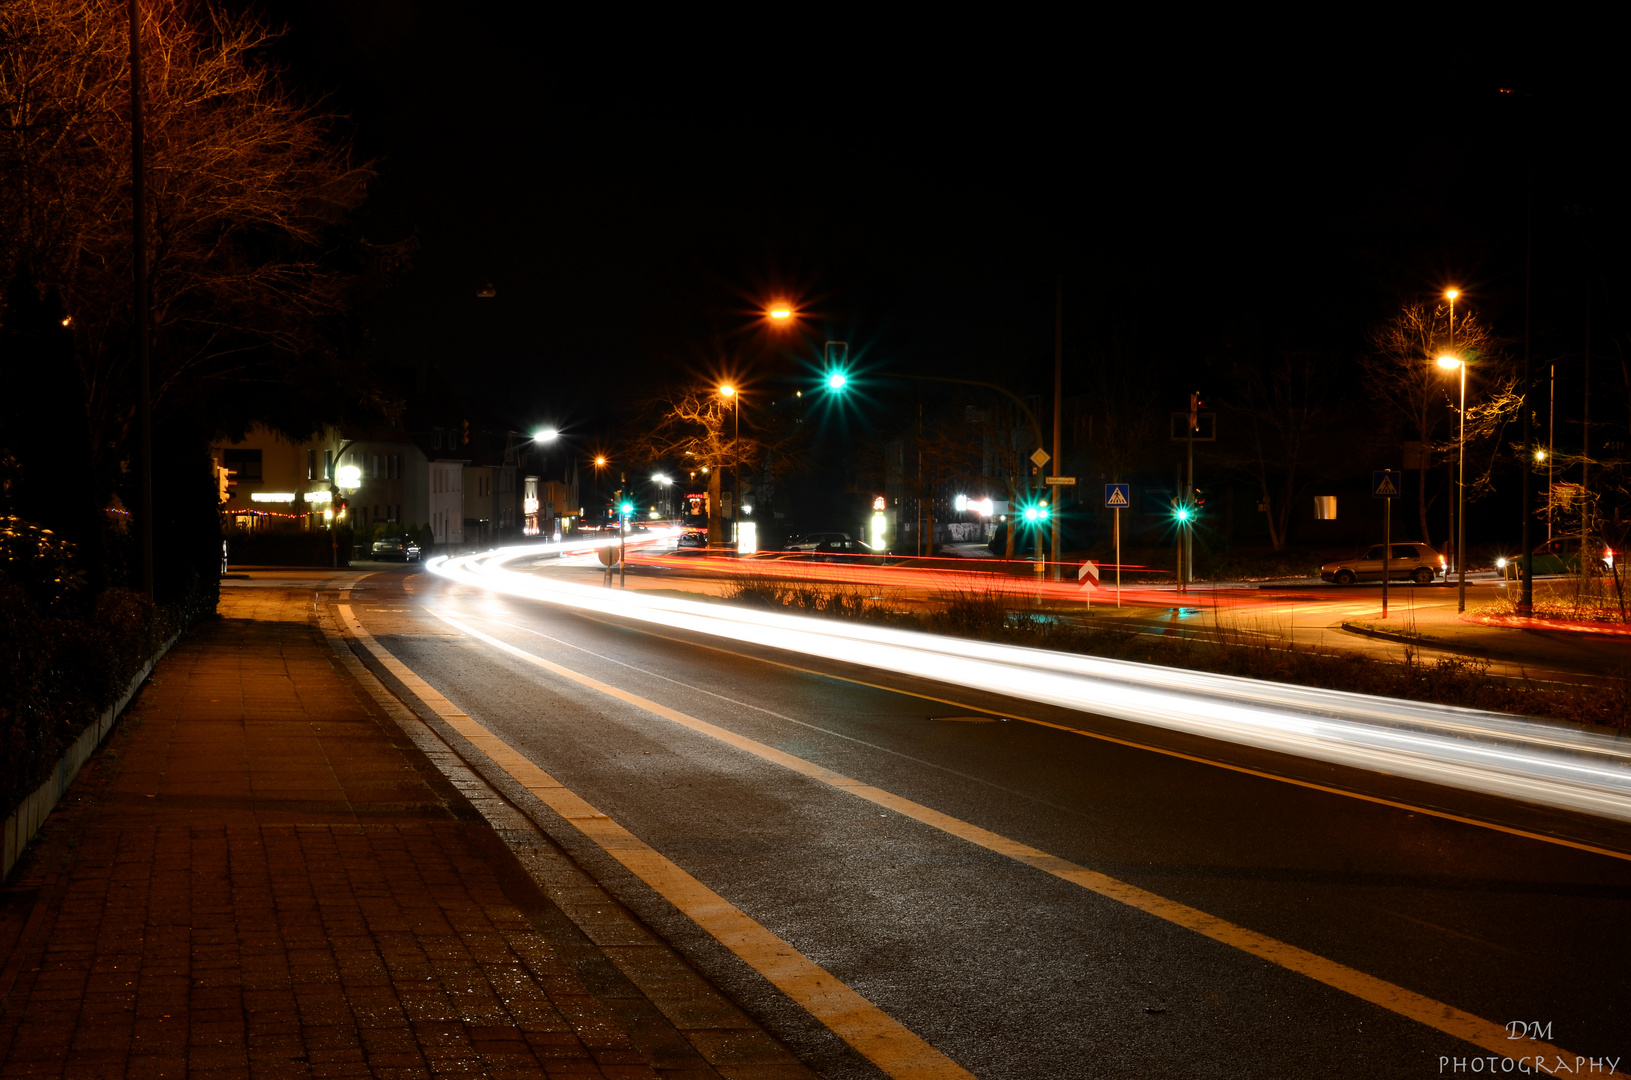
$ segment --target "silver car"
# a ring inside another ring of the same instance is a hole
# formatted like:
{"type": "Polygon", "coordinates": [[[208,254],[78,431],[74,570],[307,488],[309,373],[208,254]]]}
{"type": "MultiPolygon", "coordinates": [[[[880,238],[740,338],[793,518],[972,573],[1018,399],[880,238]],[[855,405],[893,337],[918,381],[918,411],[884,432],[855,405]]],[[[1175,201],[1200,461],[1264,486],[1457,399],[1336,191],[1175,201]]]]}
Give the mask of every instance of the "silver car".
{"type": "MultiPolygon", "coordinates": [[[[1435,549],[1423,542],[1392,543],[1391,557],[1388,561],[1387,574],[1390,579],[1407,579],[1422,585],[1431,584],[1437,576],[1445,572],[1445,560],[1435,549]]],[[[1322,580],[1342,585],[1350,585],[1360,581],[1381,581],[1384,573],[1384,545],[1377,544],[1360,557],[1326,563],[1321,568],[1322,580]]]]}
{"type": "Polygon", "coordinates": [[[421,556],[421,549],[414,539],[406,535],[385,536],[373,542],[371,549],[372,557],[376,559],[401,559],[404,563],[419,560],[421,556]]]}

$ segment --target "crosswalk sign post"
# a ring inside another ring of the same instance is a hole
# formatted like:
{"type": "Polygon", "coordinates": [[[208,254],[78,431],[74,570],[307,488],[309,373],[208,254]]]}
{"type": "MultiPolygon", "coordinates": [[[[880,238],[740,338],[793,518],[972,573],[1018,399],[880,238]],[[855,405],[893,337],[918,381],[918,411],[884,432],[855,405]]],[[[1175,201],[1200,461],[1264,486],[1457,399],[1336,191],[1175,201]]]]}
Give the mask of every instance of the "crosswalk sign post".
{"type": "Polygon", "coordinates": [[[1390,573],[1391,539],[1391,501],[1400,494],[1400,474],[1392,470],[1373,471],[1373,497],[1382,499],[1384,503],[1384,533],[1382,587],[1382,618],[1388,618],[1388,596],[1390,573]]]}
{"type": "Polygon", "coordinates": [[[1116,564],[1116,593],[1117,607],[1120,608],[1121,574],[1121,552],[1119,518],[1121,510],[1130,507],[1130,484],[1122,483],[1105,484],[1105,506],[1114,510],[1114,541],[1116,564]]]}

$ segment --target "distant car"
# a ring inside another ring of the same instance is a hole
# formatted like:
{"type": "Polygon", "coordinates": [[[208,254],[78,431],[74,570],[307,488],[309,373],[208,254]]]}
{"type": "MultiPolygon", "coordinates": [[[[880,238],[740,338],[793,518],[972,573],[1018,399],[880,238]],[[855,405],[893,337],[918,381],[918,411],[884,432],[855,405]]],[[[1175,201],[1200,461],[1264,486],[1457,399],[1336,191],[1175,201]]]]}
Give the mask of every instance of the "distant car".
{"type": "Polygon", "coordinates": [[[826,545],[853,541],[849,534],[842,532],[818,532],[804,535],[791,542],[786,546],[785,551],[799,551],[814,552],[826,545]]]}
{"type": "Polygon", "coordinates": [[[420,547],[414,539],[405,535],[384,536],[372,543],[371,555],[376,559],[400,559],[404,562],[419,561],[422,554],[420,547]]]}
{"type": "Polygon", "coordinates": [[[813,553],[813,561],[848,562],[855,562],[859,556],[873,556],[874,552],[858,541],[845,536],[823,541],[816,546],[813,553]]]}
{"type": "MultiPolygon", "coordinates": [[[[1535,575],[1566,574],[1579,573],[1581,564],[1581,538],[1578,534],[1555,537],[1537,546],[1532,553],[1533,571],[1535,575]]],[[[1611,549],[1589,541],[1587,567],[1591,573],[1608,573],[1612,569],[1614,554],[1611,549]]],[[[1523,570],[1521,557],[1513,560],[1517,565],[1516,573],[1521,578],[1523,570]]]]}
{"type": "MultiPolygon", "coordinates": [[[[1407,579],[1422,585],[1431,584],[1437,575],[1444,573],[1446,560],[1427,543],[1412,541],[1392,544],[1391,557],[1386,565],[1389,579],[1407,579]]],[[[1327,563],[1321,567],[1322,580],[1348,586],[1359,581],[1381,581],[1384,573],[1384,545],[1377,544],[1361,557],[1327,563]]]]}

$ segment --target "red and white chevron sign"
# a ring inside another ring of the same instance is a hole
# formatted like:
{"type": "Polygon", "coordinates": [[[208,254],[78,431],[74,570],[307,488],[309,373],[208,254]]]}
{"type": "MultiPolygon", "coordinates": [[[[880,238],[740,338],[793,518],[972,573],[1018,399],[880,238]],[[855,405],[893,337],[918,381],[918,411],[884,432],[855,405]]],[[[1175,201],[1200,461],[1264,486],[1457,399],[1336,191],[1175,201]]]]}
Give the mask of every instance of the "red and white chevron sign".
{"type": "Polygon", "coordinates": [[[1096,563],[1092,561],[1086,561],[1079,566],[1078,575],[1079,588],[1091,590],[1099,589],[1100,585],[1099,571],[1096,563]]]}

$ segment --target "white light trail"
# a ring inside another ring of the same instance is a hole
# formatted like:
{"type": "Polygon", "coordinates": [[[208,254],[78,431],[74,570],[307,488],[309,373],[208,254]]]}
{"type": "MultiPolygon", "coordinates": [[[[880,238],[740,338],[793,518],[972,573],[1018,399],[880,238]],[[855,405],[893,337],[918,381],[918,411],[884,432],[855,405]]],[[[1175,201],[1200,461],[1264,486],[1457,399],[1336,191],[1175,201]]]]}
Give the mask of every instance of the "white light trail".
{"type": "Polygon", "coordinates": [[[477,588],[813,656],[874,667],[945,683],[1349,766],[1631,822],[1631,741],[1522,717],[961,639],[815,617],[766,612],[580,585],[510,570],[505,564],[532,555],[591,549],[592,543],[531,545],[426,564],[432,573],[477,588]]]}

